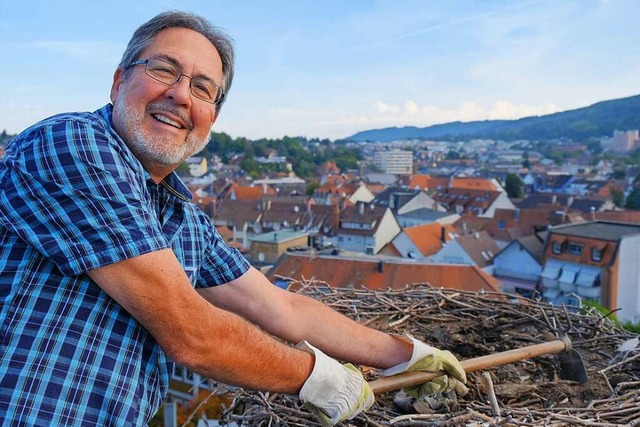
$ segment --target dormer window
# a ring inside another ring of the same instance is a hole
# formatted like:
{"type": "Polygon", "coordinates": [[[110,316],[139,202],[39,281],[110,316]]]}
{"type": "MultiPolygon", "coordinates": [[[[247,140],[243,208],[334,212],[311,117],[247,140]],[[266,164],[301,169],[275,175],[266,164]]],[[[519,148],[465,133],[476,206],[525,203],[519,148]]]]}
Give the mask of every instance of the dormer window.
{"type": "Polygon", "coordinates": [[[594,261],[601,261],[602,259],[602,249],[593,247],[591,250],[591,259],[594,261]]]}
{"type": "Polygon", "coordinates": [[[574,255],[581,255],[583,250],[583,245],[571,242],[569,242],[568,247],[568,253],[574,255]]]}

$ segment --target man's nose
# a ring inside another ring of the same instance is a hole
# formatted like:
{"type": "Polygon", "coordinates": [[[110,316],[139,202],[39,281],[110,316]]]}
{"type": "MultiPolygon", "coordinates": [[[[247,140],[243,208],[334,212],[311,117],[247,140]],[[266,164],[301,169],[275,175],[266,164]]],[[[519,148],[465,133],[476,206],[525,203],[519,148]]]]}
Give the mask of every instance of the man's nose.
{"type": "Polygon", "coordinates": [[[176,82],[168,88],[169,89],[165,92],[167,96],[173,99],[177,103],[181,105],[190,105],[191,101],[191,90],[190,86],[191,82],[191,77],[187,75],[182,74],[176,82]]]}

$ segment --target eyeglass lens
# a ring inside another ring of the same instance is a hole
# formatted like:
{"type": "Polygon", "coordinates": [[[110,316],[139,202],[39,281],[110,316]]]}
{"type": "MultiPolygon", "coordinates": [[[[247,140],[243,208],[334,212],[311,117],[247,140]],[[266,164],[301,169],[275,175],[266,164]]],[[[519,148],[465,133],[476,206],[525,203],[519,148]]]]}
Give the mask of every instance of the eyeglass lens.
{"type": "Polygon", "coordinates": [[[207,78],[197,76],[193,77],[183,74],[181,70],[173,64],[163,60],[155,58],[150,58],[146,65],[145,72],[154,79],[162,83],[169,85],[173,85],[183,76],[190,78],[190,91],[195,97],[211,103],[215,103],[218,97],[219,87],[207,78]]]}

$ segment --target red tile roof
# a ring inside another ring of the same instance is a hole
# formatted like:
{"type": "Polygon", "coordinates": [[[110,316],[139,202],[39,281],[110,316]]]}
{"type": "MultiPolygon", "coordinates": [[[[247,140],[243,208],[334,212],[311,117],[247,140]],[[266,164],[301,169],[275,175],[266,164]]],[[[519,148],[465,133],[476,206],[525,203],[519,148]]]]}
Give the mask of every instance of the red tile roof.
{"type": "Polygon", "coordinates": [[[338,257],[301,255],[297,254],[286,253],[278,261],[274,267],[268,274],[269,279],[273,281],[276,276],[298,280],[308,280],[314,278],[336,287],[347,287],[375,289],[400,289],[415,283],[428,283],[433,286],[449,288],[475,292],[481,290],[492,292],[499,290],[499,282],[476,266],[449,264],[433,264],[398,261],[389,259],[384,261],[376,260],[350,259],[338,257]]]}
{"type": "Polygon", "coordinates": [[[444,227],[445,233],[445,241],[450,241],[449,233],[457,233],[456,229],[451,225],[442,225],[438,223],[430,223],[411,227],[408,227],[403,230],[424,256],[429,256],[438,252],[442,247],[442,230],[444,227]]]}
{"type": "Polygon", "coordinates": [[[439,187],[444,188],[452,188],[467,189],[489,191],[500,191],[493,182],[487,179],[481,178],[458,177],[451,180],[448,178],[435,178],[428,175],[413,175],[408,183],[409,188],[419,188],[425,190],[434,190],[439,187]]]}
{"type": "Polygon", "coordinates": [[[260,199],[264,195],[277,195],[274,189],[270,187],[263,188],[262,186],[242,186],[234,183],[226,195],[226,198],[230,198],[232,193],[235,194],[235,200],[256,200],[260,199]]]}

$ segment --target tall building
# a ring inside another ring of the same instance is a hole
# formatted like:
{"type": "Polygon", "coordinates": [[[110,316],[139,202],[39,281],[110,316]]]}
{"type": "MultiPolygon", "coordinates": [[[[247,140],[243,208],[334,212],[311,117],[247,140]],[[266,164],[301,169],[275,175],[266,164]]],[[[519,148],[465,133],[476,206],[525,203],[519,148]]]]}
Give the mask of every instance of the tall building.
{"type": "Polygon", "coordinates": [[[632,150],[636,148],[638,144],[639,136],[639,131],[637,130],[619,131],[615,130],[613,135],[614,143],[614,147],[615,151],[622,152],[627,152],[632,150]]]}
{"type": "Polygon", "coordinates": [[[374,165],[385,173],[392,174],[413,174],[413,154],[411,151],[395,150],[387,151],[376,152],[374,156],[374,165]]]}

